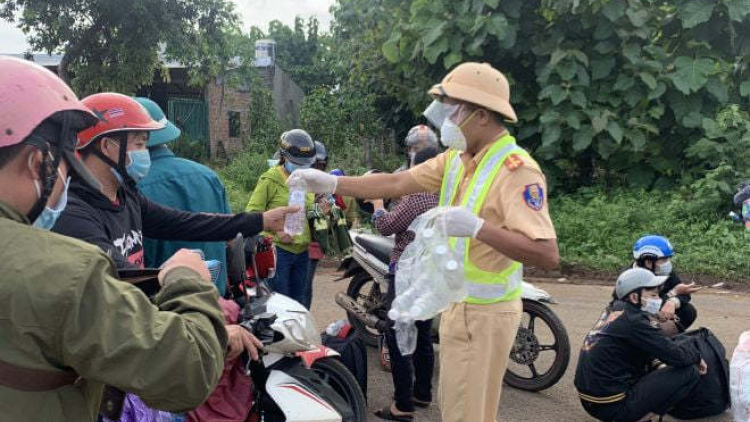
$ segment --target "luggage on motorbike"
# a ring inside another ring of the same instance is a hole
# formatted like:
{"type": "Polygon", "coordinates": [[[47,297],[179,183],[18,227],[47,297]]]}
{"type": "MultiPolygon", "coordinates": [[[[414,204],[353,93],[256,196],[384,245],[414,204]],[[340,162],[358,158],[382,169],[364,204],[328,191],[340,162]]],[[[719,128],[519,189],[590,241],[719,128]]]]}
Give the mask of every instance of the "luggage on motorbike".
{"type": "Polygon", "coordinates": [[[367,398],[367,389],[368,367],[366,346],[363,340],[356,334],[356,330],[353,328],[346,333],[344,337],[328,335],[325,331],[321,335],[323,345],[332,349],[340,354],[340,360],[355,377],[365,398],[367,398]]]}
{"type": "Polygon", "coordinates": [[[741,335],[737,346],[734,351],[730,367],[730,393],[732,405],[732,410],[735,422],[750,422],[750,331],[745,331],[741,335]]]}
{"type": "Polygon", "coordinates": [[[330,217],[326,215],[316,208],[308,212],[308,218],[313,239],[319,243],[325,255],[341,255],[346,253],[352,246],[348,231],[349,227],[342,210],[338,206],[332,205],[330,217]]]}
{"type": "Polygon", "coordinates": [[[668,412],[672,416],[681,419],[696,419],[722,414],[730,406],[729,386],[729,368],[725,348],[715,335],[707,328],[699,328],[674,337],[677,342],[692,341],[700,351],[701,356],[705,361],[708,367],[707,375],[702,376],[698,384],[691,394],[668,412]]]}

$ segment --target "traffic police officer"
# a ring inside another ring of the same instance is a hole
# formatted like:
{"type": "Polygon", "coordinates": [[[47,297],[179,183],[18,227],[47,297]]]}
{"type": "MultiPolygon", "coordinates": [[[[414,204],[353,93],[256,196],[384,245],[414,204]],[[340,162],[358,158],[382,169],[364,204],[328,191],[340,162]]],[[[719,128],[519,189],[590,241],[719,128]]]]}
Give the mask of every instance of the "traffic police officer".
{"type": "Polygon", "coordinates": [[[337,178],[314,170],[300,170],[291,176],[304,178],[312,190],[322,193],[331,192],[363,198],[397,197],[423,191],[440,193],[440,204],[446,207],[443,215],[456,250],[465,252],[464,272],[469,296],[463,303],[454,304],[441,316],[440,401],[443,422],[467,421],[493,422],[497,413],[504,375],[522,312],[521,295],[522,264],[528,264],[547,269],[555,268],[559,260],[556,236],[548,211],[546,180],[538,165],[525,150],[520,148],[505,127],[505,122],[517,122],[516,113],[511,105],[509,84],[504,75],[488,64],[465,63],[458,66],[429,91],[435,100],[423,114],[441,131],[441,140],[450,150],[406,172],[337,178]]]}

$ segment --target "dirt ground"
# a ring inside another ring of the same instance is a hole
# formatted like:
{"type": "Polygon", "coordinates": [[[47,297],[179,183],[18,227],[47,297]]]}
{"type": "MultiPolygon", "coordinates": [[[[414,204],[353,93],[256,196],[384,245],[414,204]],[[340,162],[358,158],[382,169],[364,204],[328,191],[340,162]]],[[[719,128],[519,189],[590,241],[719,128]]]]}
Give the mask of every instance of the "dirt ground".
{"type": "MultiPolygon", "coordinates": [[[[567,330],[571,345],[571,360],[565,376],[552,388],[538,393],[529,393],[508,387],[504,389],[497,418],[500,422],[533,421],[594,421],[583,411],[573,386],[573,377],[578,356],[578,350],[585,335],[599,316],[611,293],[611,287],[586,283],[559,282],[548,279],[527,279],[548,292],[560,303],[551,307],[563,322],[567,330]]],[[[698,319],[693,327],[709,327],[725,345],[729,359],[742,331],[750,330],[750,294],[733,290],[706,289],[693,296],[693,302],[698,310],[698,319]]],[[[313,312],[321,331],[332,321],[345,318],[345,312],[334,303],[334,294],[345,290],[347,281],[333,282],[337,275],[333,269],[323,267],[315,278],[313,312]]],[[[376,349],[368,349],[369,371],[368,402],[369,422],[381,421],[371,413],[377,409],[389,405],[393,390],[390,373],[381,371],[376,349]]],[[[424,422],[440,422],[440,414],[436,401],[429,409],[418,411],[415,421],[424,422]]],[[[731,411],[718,417],[701,420],[731,422],[731,411]]],[[[436,370],[434,386],[437,386],[438,371],[436,370]]],[[[664,420],[675,420],[669,417],[664,420]]],[[[439,346],[435,348],[439,354],[439,346]]]]}

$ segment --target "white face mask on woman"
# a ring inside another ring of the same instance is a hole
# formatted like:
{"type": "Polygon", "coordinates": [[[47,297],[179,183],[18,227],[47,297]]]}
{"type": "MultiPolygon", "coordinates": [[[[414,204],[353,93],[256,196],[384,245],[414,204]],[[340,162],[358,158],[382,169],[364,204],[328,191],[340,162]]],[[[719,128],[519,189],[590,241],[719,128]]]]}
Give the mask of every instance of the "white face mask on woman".
{"type": "Polygon", "coordinates": [[[673,267],[670,259],[666,263],[660,264],[656,264],[654,273],[658,276],[667,276],[671,274],[673,267]]]}
{"type": "Polygon", "coordinates": [[[662,298],[647,298],[641,308],[643,311],[653,315],[657,314],[660,310],[662,305],[662,298]]]}

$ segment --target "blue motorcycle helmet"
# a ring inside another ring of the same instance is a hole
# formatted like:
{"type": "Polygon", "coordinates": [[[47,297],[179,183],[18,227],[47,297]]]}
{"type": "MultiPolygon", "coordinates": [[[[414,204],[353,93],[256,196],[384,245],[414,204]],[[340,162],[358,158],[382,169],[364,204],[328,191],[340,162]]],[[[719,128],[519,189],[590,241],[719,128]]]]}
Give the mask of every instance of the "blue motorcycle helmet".
{"type": "Polygon", "coordinates": [[[669,275],[673,271],[671,260],[675,253],[671,243],[666,237],[658,235],[648,235],[642,237],[636,241],[633,247],[633,256],[638,267],[646,268],[658,275],[669,275]]]}

